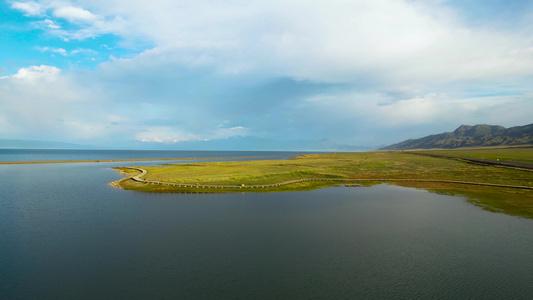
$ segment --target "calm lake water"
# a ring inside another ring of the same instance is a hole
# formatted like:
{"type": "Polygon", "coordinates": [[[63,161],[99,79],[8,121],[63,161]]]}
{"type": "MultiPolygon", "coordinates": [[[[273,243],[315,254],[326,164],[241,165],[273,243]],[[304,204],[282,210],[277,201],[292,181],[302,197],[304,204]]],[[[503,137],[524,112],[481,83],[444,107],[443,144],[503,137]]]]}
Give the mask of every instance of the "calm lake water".
{"type": "MultiPolygon", "coordinates": [[[[533,294],[533,221],[485,211],[469,204],[464,199],[383,184],[369,188],[351,188],[337,187],[308,192],[257,194],[167,194],[143,193],[113,189],[106,184],[122,177],[110,168],[125,163],[73,163],[34,165],[0,165],[0,299],[7,299],[263,299],[341,299],[370,298],[417,299],[440,298],[503,299],[530,299],[533,294]]],[[[152,165],[158,162],[136,162],[135,165],[152,165]]],[[[218,156],[208,152],[205,157],[218,156]]]]}
{"type": "Polygon", "coordinates": [[[101,160],[124,159],[143,159],[166,158],[195,158],[218,157],[258,156],[281,155],[295,155],[303,153],[301,152],[277,151],[187,151],[165,150],[75,150],[53,149],[0,149],[0,161],[43,161],[66,160],[101,160]]]}

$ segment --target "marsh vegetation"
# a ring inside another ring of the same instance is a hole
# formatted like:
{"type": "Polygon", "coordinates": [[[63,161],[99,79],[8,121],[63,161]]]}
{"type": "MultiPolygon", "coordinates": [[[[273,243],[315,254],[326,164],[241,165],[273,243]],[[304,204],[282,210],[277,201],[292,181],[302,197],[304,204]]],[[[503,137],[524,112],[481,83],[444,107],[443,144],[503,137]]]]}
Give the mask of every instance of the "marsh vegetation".
{"type": "MultiPolygon", "coordinates": [[[[240,187],[226,189],[172,186],[141,183],[126,179],[119,183],[125,189],[149,192],[221,193],[250,192],[276,192],[309,190],[343,184],[339,181],[306,181],[258,189],[250,186],[265,185],[301,179],[355,179],[387,179],[397,185],[427,189],[435,192],[466,196],[471,202],[488,210],[501,212],[533,218],[533,190],[482,186],[436,182],[421,182],[393,181],[399,179],[445,180],[533,187],[533,170],[520,170],[496,166],[480,165],[452,159],[415,155],[419,152],[402,152],[331,153],[302,155],[285,160],[268,160],[169,164],[153,167],[141,167],[149,172],[142,179],[159,182],[197,185],[236,186],[240,187]]],[[[533,162],[532,148],[516,147],[514,148],[426,151],[420,152],[459,157],[472,157],[484,159],[498,158],[512,161],[533,162]]],[[[373,182],[362,181],[363,186],[381,182],[377,180],[373,182]]],[[[125,168],[121,171],[132,173],[125,168]]]]}

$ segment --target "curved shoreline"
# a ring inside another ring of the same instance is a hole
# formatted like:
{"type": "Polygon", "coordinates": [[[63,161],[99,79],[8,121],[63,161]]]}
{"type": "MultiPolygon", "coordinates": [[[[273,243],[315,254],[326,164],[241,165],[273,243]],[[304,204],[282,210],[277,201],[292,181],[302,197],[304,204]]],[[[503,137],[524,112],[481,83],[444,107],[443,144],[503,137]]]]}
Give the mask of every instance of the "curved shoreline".
{"type": "Polygon", "coordinates": [[[136,170],[142,173],[122,179],[123,180],[130,178],[137,182],[149,184],[174,186],[178,187],[207,188],[221,189],[228,188],[233,189],[240,188],[238,189],[247,188],[262,188],[275,187],[294,183],[312,181],[333,181],[356,182],[364,181],[367,182],[375,181],[380,182],[420,182],[443,183],[461,184],[470,185],[484,186],[508,188],[533,190],[533,187],[527,186],[521,186],[497,184],[461,181],[445,180],[417,179],[385,179],[381,178],[375,179],[359,179],[355,178],[351,179],[347,178],[319,178],[299,179],[277,183],[262,185],[211,185],[189,184],[174,183],[157,181],[152,181],[140,178],[148,173],[145,169],[132,167],[123,167],[126,168],[136,170]]]}

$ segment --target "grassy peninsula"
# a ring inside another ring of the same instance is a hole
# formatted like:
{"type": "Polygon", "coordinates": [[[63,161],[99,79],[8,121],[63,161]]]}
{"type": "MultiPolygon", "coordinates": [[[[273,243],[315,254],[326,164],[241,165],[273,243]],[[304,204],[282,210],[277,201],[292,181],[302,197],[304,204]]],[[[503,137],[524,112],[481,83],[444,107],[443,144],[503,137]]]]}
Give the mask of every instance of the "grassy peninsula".
{"type": "MultiPolygon", "coordinates": [[[[505,185],[533,187],[533,169],[481,164],[469,161],[458,160],[453,158],[467,156],[498,160],[504,158],[509,161],[533,162],[533,147],[456,150],[446,150],[393,152],[335,153],[304,155],[285,160],[271,160],[169,164],[155,167],[138,167],[148,171],[141,178],[148,181],[166,183],[187,184],[192,186],[174,186],[137,182],[128,177],[114,184],[126,189],[149,192],[219,193],[302,191],[349,183],[358,183],[364,185],[371,185],[388,180],[395,184],[403,186],[421,188],[441,193],[467,196],[471,202],[490,210],[533,218],[533,190],[439,182],[411,181],[399,181],[403,179],[440,180],[459,181],[505,185]],[[294,180],[298,182],[277,186],[264,186],[258,189],[258,185],[269,185],[294,180]],[[415,155],[420,153],[443,155],[442,157],[415,155]],[[327,179],[327,181],[297,181],[302,179],[327,179]],[[330,179],[353,179],[353,181],[335,181],[330,179]],[[384,179],[373,181],[360,181],[364,179],[384,179]],[[223,189],[212,186],[233,186],[223,189]]],[[[128,168],[117,168],[123,174],[133,176],[141,173],[128,168]]]]}

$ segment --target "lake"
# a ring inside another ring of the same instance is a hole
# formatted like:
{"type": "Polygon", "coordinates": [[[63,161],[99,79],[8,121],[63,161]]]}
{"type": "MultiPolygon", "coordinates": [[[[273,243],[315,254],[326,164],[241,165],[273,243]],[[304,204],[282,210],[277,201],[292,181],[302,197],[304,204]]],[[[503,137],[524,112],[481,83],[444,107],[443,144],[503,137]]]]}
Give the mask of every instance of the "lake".
{"type": "MultiPolygon", "coordinates": [[[[213,299],[340,299],[366,298],[423,299],[431,298],[530,299],[533,292],[533,220],[485,211],[466,202],[464,198],[434,194],[426,191],[383,184],[372,187],[335,187],[307,192],[256,194],[172,194],[144,193],[114,189],[106,184],[123,177],[110,167],[126,165],[154,165],[158,162],[118,162],[20,165],[0,165],[0,299],[144,299],[148,298],[213,299]]],[[[206,151],[194,157],[292,154],[271,152],[260,154],[234,153],[229,155],[206,151]]],[[[100,153],[100,158],[90,158],[77,153],[77,159],[108,159],[118,153],[100,153]]]]}

